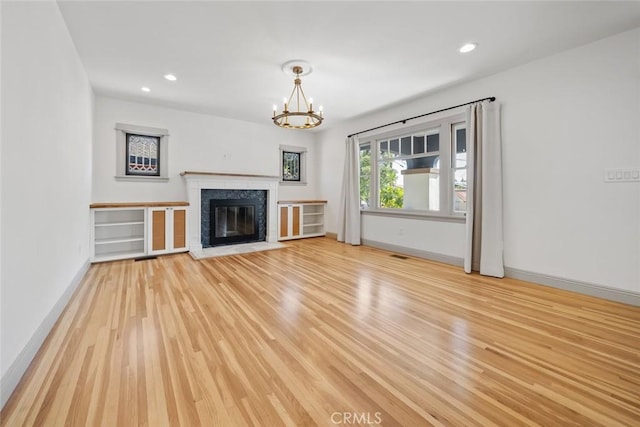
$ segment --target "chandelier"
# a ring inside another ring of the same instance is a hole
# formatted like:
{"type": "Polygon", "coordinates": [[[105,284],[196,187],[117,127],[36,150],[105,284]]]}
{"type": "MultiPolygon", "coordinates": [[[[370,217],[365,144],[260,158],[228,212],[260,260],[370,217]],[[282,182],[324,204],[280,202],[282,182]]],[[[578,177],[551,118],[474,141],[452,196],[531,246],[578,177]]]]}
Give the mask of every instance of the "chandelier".
{"type": "Polygon", "coordinates": [[[285,128],[298,129],[307,129],[319,126],[323,122],[322,107],[321,105],[318,112],[313,111],[313,100],[310,98],[308,102],[302,89],[300,76],[303,72],[302,66],[298,65],[294,65],[291,69],[296,76],[294,81],[295,85],[288,100],[284,98],[284,107],[281,113],[277,113],[277,106],[273,106],[273,115],[272,119],[275,125],[285,128]]]}

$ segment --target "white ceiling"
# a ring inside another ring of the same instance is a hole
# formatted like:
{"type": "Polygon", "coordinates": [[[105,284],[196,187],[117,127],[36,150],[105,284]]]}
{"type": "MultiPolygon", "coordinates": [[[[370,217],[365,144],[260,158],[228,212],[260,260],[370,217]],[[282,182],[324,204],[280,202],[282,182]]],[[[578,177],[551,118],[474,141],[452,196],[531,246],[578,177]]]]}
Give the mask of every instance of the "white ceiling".
{"type": "Polygon", "coordinates": [[[106,2],[57,0],[63,15],[96,93],[126,99],[268,124],[273,106],[291,93],[294,78],[282,72],[281,65],[289,60],[303,59],[315,66],[312,74],[301,79],[305,94],[314,98],[314,105],[324,105],[326,126],[464,81],[487,75],[636,27],[640,25],[640,2],[479,2],[308,2],[244,2],[140,1],[106,2]],[[461,56],[456,50],[466,41],[476,41],[481,46],[472,53],[461,56]],[[174,73],[179,79],[172,84],[161,77],[166,73],[174,73]],[[141,86],[151,87],[151,93],[141,92],[141,86]]]}

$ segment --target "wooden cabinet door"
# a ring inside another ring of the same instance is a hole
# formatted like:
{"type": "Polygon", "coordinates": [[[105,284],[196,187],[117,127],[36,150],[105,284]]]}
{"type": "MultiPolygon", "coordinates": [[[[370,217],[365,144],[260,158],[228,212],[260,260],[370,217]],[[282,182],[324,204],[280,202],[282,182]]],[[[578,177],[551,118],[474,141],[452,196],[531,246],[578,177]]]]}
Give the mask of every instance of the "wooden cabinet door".
{"type": "Polygon", "coordinates": [[[281,206],[279,210],[280,213],[279,218],[279,235],[280,239],[289,237],[289,230],[288,232],[289,224],[289,206],[281,206]]]}
{"type": "Polygon", "coordinates": [[[291,228],[291,237],[297,237],[301,235],[301,226],[300,222],[301,214],[301,207],[298,205],[293,205],[291,211],[292,209],[291,228]]]}
{"type": "Polygon", "coordinates": [[[187,209],[173,208],[173,251],[181,251],[187,249],[187,238],[186,234],[187,216],[187,209]]]}
{"type": "Polygon", "coordinates": [[[167,212],[165,208],[160,209],[151,209],[151,252],[163,252],[167,250],[167,235],[166,231],[167,221],[167,212]]]}

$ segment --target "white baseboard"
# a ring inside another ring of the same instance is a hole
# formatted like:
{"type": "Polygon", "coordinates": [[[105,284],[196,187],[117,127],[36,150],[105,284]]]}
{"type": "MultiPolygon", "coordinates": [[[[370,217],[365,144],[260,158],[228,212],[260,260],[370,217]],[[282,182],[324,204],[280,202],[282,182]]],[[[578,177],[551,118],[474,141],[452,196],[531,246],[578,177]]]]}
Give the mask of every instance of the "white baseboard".
{"type": "MultiPolygon", "coordinates": [[[[636,306],[640,306],[640,293],[619,289],[553,276],[527,271],[509,267],[505,267],[505,277],[507,277],[578,293],[636,306]]],[[[376,241],[363,239],[361,244],[390,251],[462,267],[465,259],[456,257],[434,253],[426,251],[399,246],[376,241]]]]}
{"type": "Polygon", "coordinates": [[[8,400],[28,368],[40,348],[56,323],[65,308],[71,297],[83,279],[90,266],[90,262],[88,258],[75,275],[69,285],[52,308],[15,360],[0,380],[0,408],[2,408],[8,400]]]}
{"type": "Polygon", "coordinates": [[[619,289],[607,287],[590,283],[567,279],[555,276],[547,275],[518,269],[509,267],[505,267],[505,276],[516,279],[565,290],[614,301],[636,306],[640,306],[640,293],[619,289]]]}
{"type": "Polygon", "coordinates": [[[365,239],[362,239],[362,244],[364,245],[399,253],[404,254],[439,262],[462,267],[464,264],[463,258],[440,254],[427,251],[399,246],[382,242],[365,239]]]}

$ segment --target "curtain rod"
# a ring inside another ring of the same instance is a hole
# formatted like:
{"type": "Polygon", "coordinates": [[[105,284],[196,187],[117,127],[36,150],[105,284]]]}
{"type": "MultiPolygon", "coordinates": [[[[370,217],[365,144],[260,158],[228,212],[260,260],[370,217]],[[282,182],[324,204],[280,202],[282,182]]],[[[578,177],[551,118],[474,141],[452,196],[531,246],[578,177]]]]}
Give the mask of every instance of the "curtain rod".
{"type": "Polygon", "coordinates": [[[348,138],[364,133],[374,130],[393,125],[401,123],[405,124],[407,121],[438,113],[441,112],[453,109],[483,101],[488,100],[491,102],[495,101],[496,97],[488,97],[481,99],[477,100],[450,107],[427,113],[416,116],[393,122],[382,125],[365,130],[361,131],[348,135],[348,138]]]}

